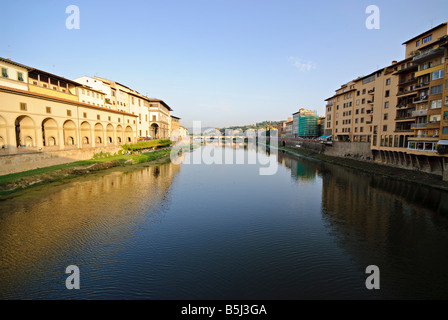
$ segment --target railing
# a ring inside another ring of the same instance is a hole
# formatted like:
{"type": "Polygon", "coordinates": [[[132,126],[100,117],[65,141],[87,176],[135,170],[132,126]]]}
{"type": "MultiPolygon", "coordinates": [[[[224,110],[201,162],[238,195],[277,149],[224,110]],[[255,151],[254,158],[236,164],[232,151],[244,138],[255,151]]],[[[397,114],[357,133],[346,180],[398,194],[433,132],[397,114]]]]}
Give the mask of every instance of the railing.
{"type": "Polygon", "coordinates": [[[372,89],[368,91],[368,94],[374,94],[375,90],[376,89],[372,89]]]}
{"type": "Polygon", "coordinates": [[[415,123],[411,125],[411,129],[418,128],[426,128],[428,124],[426,123],[415,123]]]}
{"type": "Polygon", "coordinates": [[[415,88],[418,89],[429,86],[430,83],[428,82],[424,82],[426,83],[421,83],[416,85],[415,88]]]}
{"type": "Polygon", "coordinates": [[[437,49],[432,49],[418,55],[414,56],[413,61],[419,61],[430,57],[434,55],[443,54],[444,50],[444,48],[435,48],[437,49]]]}
{"type": "Polygon", "coordinates": [[[397,128],[393,131],[398,133],[405,132],[413,132],[415,131],[411,129],[407,129],[397,128]]]}
{"type": "Polygon", "coordinates": [[[368,114],[372,114],[373,112],[373,110],[367,110],[366,113],[368,114]]]}
{"type": "Polygon", "coordinates": [[[372,100],[367,101],[368,104],[373,104],[375,102],[372,100]]]}
{"type": "Polygon", "coordinates": [[[424,109],[426,110],[420,110],[414,111],[412,112],[412,116],[415,117],[427,115],[428,111],[429,110],[424,109]]]}
{"type": "Polygon", "coordinates": [[[417,80],[418,79],[414,77],[409,79],[398,83],[398,85],[404,85],[410,83],[411,83],[417,80]]]}
{"type": "Polygon", "coordinates": [[[424,101],[428,100],[428,96],[424,96],[419,98],[414,98],[413,101],[413,103],[420,103],[424,101]]]}
{"type": "Polygon", "coordinates": [[[407,115],[402,116],[398,116],[394,119],[397,121],[398,120],[411,120],[416,116],[414,116],[411,114],[407,114],[407,115]]]}

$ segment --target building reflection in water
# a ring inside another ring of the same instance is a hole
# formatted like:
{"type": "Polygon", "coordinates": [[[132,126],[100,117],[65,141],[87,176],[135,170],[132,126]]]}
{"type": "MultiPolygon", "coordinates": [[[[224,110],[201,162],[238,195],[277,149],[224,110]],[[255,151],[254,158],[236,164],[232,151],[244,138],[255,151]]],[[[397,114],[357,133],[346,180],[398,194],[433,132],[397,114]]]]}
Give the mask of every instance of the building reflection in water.
{"type": "Polygon", "coordinates": [[[316,179],[316,177],[319,173],[319,167],[318,163],[312,161],[308,161],[302,158],[294,157],[283,151],[278,151],[278,162],[287,168],[291,170],[291,176],[301,182],[314,182],[316,179]]]}
{"type": "MultiPolygon", "coordinates": [[[[89,248],[97,253],[99,247],[103,259],[114,254],[110,247],[115,249],[132,237],[136,226],[144,219],[162,219],[156,214],[158,207],[169,204],[170,188],[174,178],[180,170],[180,166],[168,163],[127,172],[102,173],[101,179],[96,175],[78,179],[68,184],[57,186],[49,185],[31,189],[19,197],[3,202],[0,208],[0,243],[2,250],[0,265],[2,272],[0,279],[0,287],[5,292],[14,292],[14,296],[20,296],[20,289],[15,285],[32,282],[37,274],[59,274],[70,264],[83,264],[87,259],[94,260],[101,257],[89,257],[89,248]],[[45,270],[49,266],[59,266],[62,270],[45,270]],[[73,257],[83,257],[78,260],[72,261],[73,257]]],[[[47,283],[55,279],[46,278],[47,283]]]]}
{"type": "Polygon", "coordinates": [[[280,152],[277,160],[284,166],[291,169],[291,174],[299,180],[315,179],[316,173],[322,178],[322,215],[324,223],[337,244],[351,256],[361,274],[365,274],[365,268],[370,265],[378,265],[381,272],[381,290],[380,295],[384,298],[448,298],[448,256],[445,251],[448,246],[448,193],[432,188],[376,176],[335,165],[296,157],[280,152]]]}
{"type": "Polygon", "coordinates": [[[444,192],[419,185],[361,173],[335,165],[322,164],[322,212],[323,218],[338,245],[346,250],[358,264],[360,270],[364,270],[369,265],[377,265],[381,271],[381,285],[383,297],[421,298],[448,298],[448,277],[446,271],[448,267],[448,256],[445,251],[448,244],[447,230],[448,226],[447,214],[448,195],[444,192]]]}

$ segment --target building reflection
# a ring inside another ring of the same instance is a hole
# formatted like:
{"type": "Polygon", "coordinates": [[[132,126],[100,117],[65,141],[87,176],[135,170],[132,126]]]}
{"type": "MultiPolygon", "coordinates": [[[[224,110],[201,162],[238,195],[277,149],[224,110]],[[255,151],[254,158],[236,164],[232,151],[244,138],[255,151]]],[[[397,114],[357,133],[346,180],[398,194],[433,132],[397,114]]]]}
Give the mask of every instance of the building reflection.
{"type": "Polygon", "coordinates": [[[277,156],[278,162],[291,171],[291,176],[299,181],[304,182],[312,182],[316,180],[316,177],[319,172],[319,167],[317,164],[310,161],[307,161],[302,158],[294,157],[283,151],[279,151],[277,156]]]}
{"type": "Polygon", "coordinates": [[[445,271],[448,264],[446,231],[448,227],[448,193],[423,186],[362,173],[334,165],[322,163],[322,216],[336,243],[350,254],[358,265],[360,272],[364,272],[366,267],[373,264],[379,266],[381,271],[381,284],[388,288],[382,294],[389,294],[393,297],[412,298],[435,298],[448,297],[448,278],[445,271]],[[404,274],[397,278],[396,274],[404,274]],[[446,238],[444,242],[439,241],[446,238]]]}
{"type": "MultiPolygon", "coordinates": [[[[2,202],[0,209],[0,243],[2,250],[0,265],[2,272],[0,279],[0,286],[4,292],[13,292],[17,284],[31,281],[34,273],[44,272],[47,265],[64,264],[58,260],[68,256],[77,257],[85,257],[91,247],[106,247],[112,244],[120,244],[133,236],[137,225],[146,219],[153,221],[160,219],[160,207],[169,204],[171,186],[180,169],[180,165],[166,163],[127,172],[116,172],[84,177],[64,185],[49,185],[32,189],[19,197],[2,202]]],[[[110,254],[106,249],[104,254],[110,254]]]]}

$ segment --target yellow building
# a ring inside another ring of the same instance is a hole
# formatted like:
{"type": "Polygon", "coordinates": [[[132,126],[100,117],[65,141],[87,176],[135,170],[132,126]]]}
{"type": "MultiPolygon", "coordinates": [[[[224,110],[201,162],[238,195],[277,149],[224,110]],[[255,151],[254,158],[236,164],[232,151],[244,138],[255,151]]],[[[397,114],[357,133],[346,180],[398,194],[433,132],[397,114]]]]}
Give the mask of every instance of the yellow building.
{"type": "Polygon", "coordinates": [[[337,89],[335,94],[327,99],[325,133],[334,135],[334,141],[369,142],[375,160],[387,163],[439,172],[446,167],[445,159],[448,148],[448,23],[443,23],[403,43],[406,47],[406,58],[401,61],[394,61],[388,66],[377,70],[366,76],[355,79],[337,89]]]}
{"type": "Polygon", "coordinates": [[[115,146],[136,141],[137,125],[136,120],[137,116],[129,113],[102,107],[100,103],[100,92],[71,80],[14,62],[7,59],[0,58],[0,65],[2,69],[2,74],[0,78],[0,145],[2,154],[28,153],[34,151],[50,151],[83,148],[92,148],[110,146],[115,146]],[[87,90],[96,96],[84,103],[79,100],[79,93],[83,98],[82,89],[87,96],[87,90]]]}

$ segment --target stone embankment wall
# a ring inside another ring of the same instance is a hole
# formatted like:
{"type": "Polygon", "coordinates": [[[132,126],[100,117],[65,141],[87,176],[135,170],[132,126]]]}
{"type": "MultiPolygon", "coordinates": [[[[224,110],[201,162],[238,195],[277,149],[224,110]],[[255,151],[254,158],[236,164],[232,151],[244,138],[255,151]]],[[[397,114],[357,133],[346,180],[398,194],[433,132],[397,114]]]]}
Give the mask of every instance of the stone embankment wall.
{"type": "Polygon", "coordinates": [[[431,157],[424,155],[410,155],[402,152],[388,151],[371,151],[369,143],[361,142],[335,142],[331,145],[326,145],[315,141],[291,138],[279,138],[279,146],[283,146],[296,148],[318,153],[328,156],[353,159],[368,162],[372,162],[391,167],[424,172],[435,175],[442,176],[444,181],[448,181],[448,158],[440,157],[431,157]]]}
{"type": "Polygon", "coordinates": [[[87,148],[83,149],[61,150],[56,151],[34,152],[9,155],[0,155],[0,175],[3,175],[41,168],[50,166],[63,164],[78,161],[91,159],[95,153],[108,152],[112,154],[122,149],[118,146],[111,146],[109,147],[87,148]]]}

